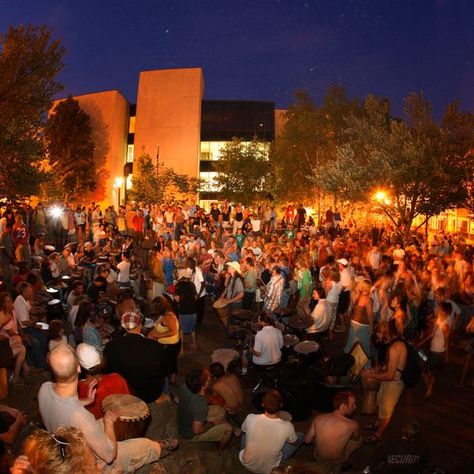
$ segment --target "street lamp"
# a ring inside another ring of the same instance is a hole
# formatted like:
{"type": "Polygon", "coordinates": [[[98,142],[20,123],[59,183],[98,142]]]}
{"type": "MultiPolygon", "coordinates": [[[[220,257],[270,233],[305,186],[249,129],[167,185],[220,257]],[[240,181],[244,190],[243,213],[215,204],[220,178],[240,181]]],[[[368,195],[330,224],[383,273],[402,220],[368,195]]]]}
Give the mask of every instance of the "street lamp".
{"type": "Polygon", "coordinates": [[[114,186],[117,190],[118,194],[118,203],[117,210],[120,206],[120,202],[121,202],[120,198],[121,194],[121,190],[123,183],[123,177],[116,177],[114,182],[114,186]]]}
{"type": "Polygon", "coordinates": [[[374,200],[380,204],[390,205],[392,203],[391,202],[386,192],[382,190],[377,190],[379,191],[376,191],[373,197],[374,200]]]}

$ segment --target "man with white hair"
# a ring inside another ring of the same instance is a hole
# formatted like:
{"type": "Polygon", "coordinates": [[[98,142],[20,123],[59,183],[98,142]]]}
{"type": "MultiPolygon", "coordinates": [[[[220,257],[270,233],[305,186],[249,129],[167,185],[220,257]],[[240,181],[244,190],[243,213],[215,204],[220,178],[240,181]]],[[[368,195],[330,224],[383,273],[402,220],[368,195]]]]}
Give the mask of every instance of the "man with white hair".
{"type": "MultiPolygon", "coordinates": [[[[65,344],[59,344],[50,354],[50,366],[56,382],[45,382],[41,387],[38,395],[39,407],[43,422],[48,431],[55,432],[60,426],[77,428],[82,432],[89,446],[96,457],[98,466],[101,471],[114,473],[125,472],[133,472],[143,466],[159,460],[161,451],[177,448],[177,440],[166,441],[162,443],[145,438],[138,438],[117,442],[114,430],[114,423],[118,418],[118,413],[114,411],[107,411],[102,420],[96,420],[94,416],[86,410],[77,395],[78,384],[79,362],[74,349],[65,344]]],[[[95,396],[95,390],[93,386],[88,395],[91,402],[95,396]]]]}

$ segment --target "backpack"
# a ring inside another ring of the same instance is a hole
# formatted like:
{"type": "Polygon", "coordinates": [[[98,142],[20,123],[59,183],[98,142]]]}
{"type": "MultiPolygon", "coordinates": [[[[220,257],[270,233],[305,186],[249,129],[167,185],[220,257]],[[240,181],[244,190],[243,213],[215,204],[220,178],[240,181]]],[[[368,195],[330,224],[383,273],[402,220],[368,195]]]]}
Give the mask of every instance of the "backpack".
{"type": "Polygon", "coordinates": [[[401,378],[404,382],[405,388],[413,388],[420,382],[422,375],[421,362],[421,358],[419,353],[413,345],[413,344],[403,341],[407,349],[407,364],[406,368],[403,372],[401,378]]]}

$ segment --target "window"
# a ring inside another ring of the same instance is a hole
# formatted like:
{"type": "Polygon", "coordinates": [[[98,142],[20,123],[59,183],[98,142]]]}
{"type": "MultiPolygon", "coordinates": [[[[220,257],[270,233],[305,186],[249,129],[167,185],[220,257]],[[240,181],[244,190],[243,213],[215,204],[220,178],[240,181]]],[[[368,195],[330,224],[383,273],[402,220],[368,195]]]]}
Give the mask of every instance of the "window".
{"type": "Polygon", "coordinates": [[[126,162],[128,163],[132,163],[134,160],[134,146],[133,144],[129,144],[127,147],[127,157],[126,162]]]}
{"type": "Polygon", "coordinates": [[[129,128],[128,133],[135,133],[135,126],[136,118],[135,116],[131,116],[129,120],[129,128]]]}

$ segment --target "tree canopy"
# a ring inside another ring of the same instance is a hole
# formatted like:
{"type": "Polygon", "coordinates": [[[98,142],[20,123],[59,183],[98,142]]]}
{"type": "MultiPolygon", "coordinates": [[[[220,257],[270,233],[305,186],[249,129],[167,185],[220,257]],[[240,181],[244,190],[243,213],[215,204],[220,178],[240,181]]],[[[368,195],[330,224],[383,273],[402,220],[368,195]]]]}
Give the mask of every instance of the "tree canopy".
{"type": "Polygon", "coordinates": [[[44,26],[19,26],[9,28],[5,34],[0,34],[0,176],[1,194],[11,199],[28,196],[37,192],[44,175],[40,168],[40,162],[44,157],[45,150],[41,134],[54,95],[62,90],[62,86],[56,79],[63,66],[63,59],[65,52],[58,39],[53,39],[50,30],[44,26]]]}
{"type": "Polygon", "coordinates": [[[58,103],[51,114],[45,128],[45,135],[49,162],[52,167],[52,180],[56,182],[61,192],[62,196],[66,201],[71,197],[77,196],[95,189],[97,185],[96,179],[96,166],[94,158],[95,147],[91,136],[92,130],[89,116],[81,109],[78,101],[69,96],[67,99],[58,103]]]}
{"type": "Polygon", "coordinates": [[[254,138],[251,142],[246,143],[235,137],[231,142],[227,143],[220,153],[220,158],[215,163],[215,169],[218,173],[217,177],[214,179],[215,183],[220,189],[220,193],[223,198],[242,203],[247,204],[266,198],[272,192],[272,174],[268,157],[269,145],[254,138]]]}
{"type": "Polygon", "coordinates": [[[147,204],[162,203],[172,203],[182,200],[186,200],[198,193],[199,181],[186,175],[177,174],[170,168],[165,166],[163,162],[154,163],[149,154],[143,154],[134,160],[134,173],[132,181],[132,188],[128,193],[128,198],[140,202],[147,204]]]}

